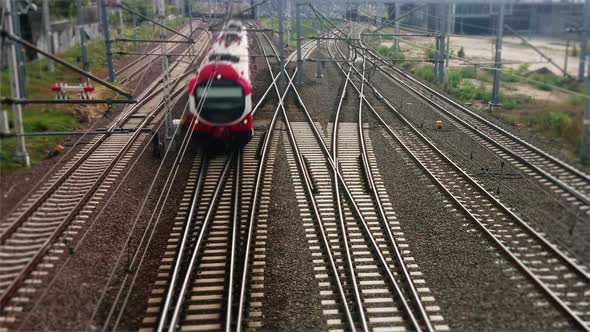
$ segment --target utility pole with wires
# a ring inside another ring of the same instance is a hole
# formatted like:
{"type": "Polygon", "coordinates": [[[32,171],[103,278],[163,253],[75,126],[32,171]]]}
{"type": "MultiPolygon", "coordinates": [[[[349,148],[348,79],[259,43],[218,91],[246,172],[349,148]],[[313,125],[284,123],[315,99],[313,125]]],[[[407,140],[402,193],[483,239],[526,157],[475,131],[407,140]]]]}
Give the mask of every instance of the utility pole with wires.
{"type": "Polygon", "coordinates": [[[450,43],[451,27],[451,23],[453,15],[454,9],[454,4],[450,3],[449,2],[447,10],[446,39],[446,50],[444,68],[444,90],[448,90],[449,74],[450,49],[450,43]]]}
{"type": "Polygon", "coordinates": [[[301,44],[301,12],[300,14],[301,9],[301,5],[298,0],[295,5],[296,9],[296,29],[297,61],[297,83],[303,83],[302,55],[301,44]]]}
{"type": "MultiPolygon", "coordinates": [[[[581,48],[580,55],[579,67],[578,80],[579,82],[583,82],[585,77],[585,67],[586,59],[588,51],[588,40],[590,37],[590,0],[586,0],[584,6],[583,21],[583,25],[581,33],[581,39],[580,44],[581,48]]],[[[588,74],[590,77],[590,72],[588,74]]]]}
{"type": "Polygon", "coordinates": [[[284,47],[283,14],[284,16],[283,9],[283,0],[278,0],[278,20],[279,42],[279,58],[280,74],[279,81],[284,83],[285,77],[285,71],[284,64],[285,58],[284,47]]]}
{"type": "Polygon", "coordinates": [[[109,77],[109,81],[114,82],[115,80],[115,74],[112,55],[112,41],[110,35],[110,31],[108,14],[107,7],[107,0],[98,0],[101,11],[101,18],[103,29],[105,44],[107,60],[108,69],[109,77]]]}
{"type": "Polygon", "coordinates": [[[320,16],[318,16],[317,19],[317,42],[316,49],[317,47],[316,58],[316,78],[318,79],[322,78],[321,69],[321,37],[322,21],[320,16]]]}
{"type": "Polygon", "coordinates": [[[500,4],[499,9],[497,20],[497,32],[496,43],[495,56],[494,77],[493,84],[492,99],[489,103],[490,107],[490,111],[492,111],[494,107],[500,106],[500,94],[499,96],[501,73],[501,62],[502,42],[504,23],[504,4],[500,4]]]}
{"type": "MultiPolygon", "coordinates": [[[[42,7],[42,18],[44,30],[45,37],[47,45],[46,51],[53,54],[53,37],[51,31],[50,21],[50,17],[49,0],[43,0],[42,7]]],[[[48,59],[48,68],[49,72],[55,72],[55,66],[54,62],[50,59],[48,59]]]]}
{"type": "MultiPolygon", "coordinates": [[[[137,20],[136,15],[131,15],[132,18],[133,30],[134,39],[137,40],[137,20]]],[[[136,11],[137,11],[137,0],[133,0],[132,4],[133,6],[133,10],[136,11]]],[[[137,41],[134,42],[134,47],[137,47],[137,41]]]]}
{"type": "Polygon", "coordinates": [[[440,85],[444,83],[445,59],[445,49],[447,29],[447,14],[446,12],[448,8],[446,4],[439,4],[439,13],[440,17],[439,26],[440,35],[438,55],[438,63],[437,81],[440,85]]]}
{"type": "Polygon", "coordinates": [[[81,57],[82,65],[82,69],[87,72],[89,71],[89,67],[87,55],[86,42],[86,32],[84,29],[85,20],[84,17],[84,12],[82,4],[82,0],[76,0],[77,12],[79,29],[80,41],[81,57]]]}
{"type": "Polygon", "coordinates": [[[211,16],[213,9],[211,6],[211,0],[207,0],[207,9],[209,12],[209,22],[211,22],[211,16]]]}
{"type": "Polygon", "coordinates": [[[287,47],[289,47],[289,43],[291,38],[291,27],[292,29],[291,22],[292,19],[291,14],[291,2],[290,0],[286,0],[287,8],[287,47]]]}
{"type": "MultiPolygon", "coordinates": [[[[121,7],[118,7],[117,12],[118,18],[118,22],[117,31],[118,35],[121,35],[123,31],[124,24],[123,23],[123,15],[121,7]]],[[[120,5],[122,1],[121,0],[117,0],[117,4],[120,5]]]]}
{"type": "MultiPolygon", "coordinates": [[[[163,101],[165,109],[165,139],[167,146],[172,142],[172,137],[173,129],[171,109],[170,96],[170,83],[169,62],[166,43],[162,42],[161,41],[160,46],[162,56],[161,57],[164,91],[164,96],[163,101]]],[[[164,26],[165,20],[165,0],[159,0],[158,4],[159,6],[159,23],[164,26]]],[[[160,25],[160,40],[166,40],[166,30],[160,25]]]]}
{"type": "Polygon", "coordinates": [[[394,12],[395,10],[395,20],[396,18],[395,27],[395,33],[397,36],[394,41],[395,45],[395,55],[396,59],[399,59],[400,47],[399,37],[400,33],[400,24],[399,20],[396,19],[401,16],[401,7],[399,2],[396,2],[394,12]]]}
{"type": "MultiPolygon", "coordinates": [[[[12,97],[17,99],[24,98],[23,84],[23,73],[19,67],[19,47],[16,42],[5,39],[4,42],[9,42],[8,60],[10,79],[10,84],[12,97]]],[[[30,166],[30,159],[26,147],[24,132],[22,113],[22,105],[17,103],[12,105],[13,115],[13,123],[16,134],[16,159],[28,167],[30,166]]],[[[13,35],[15,32],[15,28],[17,13],[15,8],[13,8],[13,0],[4,0],[4,8],[7,16],[4,20],[7,27],[3,27],[9,34],[13,35]]]]}
{"type": "MultiPolygon", "coordinates": [[[[193,19],[192,8],[192,0],[184,0],[184,2],[183,6],[185,6],[187,11],[188,22],[189,26],[189,38],[192,38],[193,31],[193,27],[192,23],[193,19]]],[[[192,46],[190,49],[192,50],[192,46]]]]}
{"type": "MultiPolygon", "coordinates": [[[[589,162],[589,153],[590,145],[589,147],[590,124],[590,78],[587,81],[587,92],[585,100],[585,108],[583,117],[582,130],[582,138],[580,155],[580,159],[584,162],[589,162]]],[[[588,71],[590,76],[590,60],[588,63],[588,71]]]]}

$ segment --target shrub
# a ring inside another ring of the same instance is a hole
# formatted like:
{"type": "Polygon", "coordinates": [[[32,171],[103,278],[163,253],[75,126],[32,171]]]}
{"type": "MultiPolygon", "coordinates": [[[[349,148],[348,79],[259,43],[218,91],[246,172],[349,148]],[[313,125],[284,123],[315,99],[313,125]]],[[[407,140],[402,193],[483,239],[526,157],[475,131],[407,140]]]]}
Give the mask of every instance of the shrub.
{"type": "Polygon", "coordinates": [[[465,51],[463,46],[461,46],[457,54],[458,57],[461,58],[465,58],[465,51]]]}
{"type": "Polygon", "coordinates": [[[424,54],[425,58],[431,60],[429,59],[434,59],[435,55],[435,45],[433,44],[431,44],[425,49],[424,54]]]}
{"type": "Polygon", "coordinates": [[[511,110],[517,108],[517,107],[528,103],[533,99],[529,96],[517,95],[519,96],[505,96],[501,95],[500,98],[500,103],[502,104],[502,108],[506,110],[511,110]]]}
{"type": "Polygon", "coordinates": [[[569,52],[569,55],[572,56],[576,57],[579,56],[580,52],[579,48],[575,42],[569,52]]]}
{"type": "Polygon", "coordinates": [[[460,71],[462,78],[466,78],[475,79],[477,76],[477,71],[475,67],[464,67],[460,69],[460,71]]]}
{"type": "Polygon", "coordinates": [[[573,132],[575,137],[576,135],[577,129],[575,121],[570,114],[556,111],[550,111],[548,112],[531,116],[528,120],[529,125],[530,125],[538,130],[546,133],[553,138],[569,138],[573,132]]]}
{"type": "Polygon", "coordinates": [[[430,82],[435,82],[434,69],[433,65],[423,65],[415,68],[414,73],[414,74],[423,79],[430,82]]]}
{"type": "Polygon", "coordinates": [[[484,101],[492,99],[491,98],[491,93],[487,91],[487,90],[483,82],[480,82],[480,83],[476,90],[475,91],[474,97],[475,99],[484,101]]]}

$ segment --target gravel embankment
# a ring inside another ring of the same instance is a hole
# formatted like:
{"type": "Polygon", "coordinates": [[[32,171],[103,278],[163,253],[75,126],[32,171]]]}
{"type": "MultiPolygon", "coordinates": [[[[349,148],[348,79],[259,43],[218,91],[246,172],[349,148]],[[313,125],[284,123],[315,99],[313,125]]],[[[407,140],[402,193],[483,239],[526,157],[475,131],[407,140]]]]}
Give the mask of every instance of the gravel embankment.
{"type": "MultiPolygon", "coordinates": [[[[517,168],[503,162],[501,157],[479,144],[445,118],[423,102],[386,79],[382,74],[376,73],[373,80],[383,94],[393,102],[404,116],[425,135],[429,138],[453,160],[475,178],[482,181],[486,189],[495,194],[504,203],[514,208],[517,214],[528,223],[547,234],[552,241],[568,249],[571,253],[587,263],[590,263],[587,253],[590,248],[588,241],[584,241],[590,233],[590,225],[585,221],[585,217],[577,213],[563,198],[517,168]],[[444,128],[439,130],[435,127],[435,122],[442,119],[446,122],[444,128]],[[575,225],[575,232],[570,233],[571,228],[575,225]]],[[[404,125],[392,112],[386,111],[382,113],[387,122],[397,125],[404,125]]]]}
{"type": "MultiPolygon", "coordinates": [[[[521,289],[521,285],[511,279],[511,272],[504,271],[509,266],[480,234],[469,230],[463,216],[445,206],[444,197],[414,164],[405,162],[403,156],[393,150],[381,133],[379,124],[365,111],[365,120],[372,128],[373,145],[390,198],[402,223],[402,228],[410,244],[410,249],[414,255],[427,283],[441,308],[446,321],[451,327],[460,330],[554,330],[553,322],[557,313],[554,309],[542,310],[534,306],[534,300],[528,290],[521,289]]],[[[301,87],[300,92],[315,121],[325,124],[333,119],[343,79],[335,64],[327,64],[323,70],[324,78],[318,83],[309,81],[315,77],[315,66],[305,65],[306,86],[301,87]]],[[[356,110],[359,102],[355,92],[349,91],[342,116],[343,121],[356,121],[356,110]]],[[[401,126],[400,122],[387,118],[393,127],[401,126]]],[[[372,104],[383,110],[374,98],[370,97],[372,104]]],[[[394,89],[388,85],[388,90],[394,89]]]]}
{"type": "Polygon", "coordinates": [[[271,196],[273,200],[270,205],[269,215],[266,264],[265,277],[265,299],[263,303],[264,324],[263,331],[325,330],[325,322],[322,315],[318,284],[314,276],[312,260],[297,203],[292,182],[283,142],[288,142],[287,135],[282,135],[278,148],[275,164],[271,196]]]}

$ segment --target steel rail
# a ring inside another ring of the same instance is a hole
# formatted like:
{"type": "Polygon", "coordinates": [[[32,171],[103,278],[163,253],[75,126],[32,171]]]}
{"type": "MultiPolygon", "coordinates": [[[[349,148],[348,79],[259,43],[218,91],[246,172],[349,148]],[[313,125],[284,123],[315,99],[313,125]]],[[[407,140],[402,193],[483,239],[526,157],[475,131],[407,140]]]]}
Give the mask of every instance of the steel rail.
{"type": "MultiPolygon", "coordinates": [[[[132,259],[128,264],[127,271],[136,271],[133,277],[127,293],[116,321],[113,330],[117,330],[117,327],[121,319],[137,277],[141,266],[146,255],[148,247],[152,240],[160,217],[178,171],[187,149],[191,131],[187,130],[172,164],[173,166],[166,179],[165,183],[150,217],[148,221],[142,237],[140,241],[137,245],[137,249],[132,259]],[[151,224],[156,214],[158,214],[156,221],[153,226],[147,243],[136,268],[134,267],[140,254],[140,250],[145,240],[151,224]],[[163,196],[164,198],[163,203],[161,204],[163,196]]],[[[129,248],[136,224],[140,217],[138,214],[134,225],[128,235],[125,245],[122,249],[109,278],[102,293],[92,317],[89,321],[93,322],[97,314],[111,282],[114,277],[114,273],[122,258],[125,247],[129,248]]],[[[124,279],[121,283],[121,286],[101,330],[106,331],[112,315],[118,302],[124,287],[130,274],[126,273],[124,279]]],[[[163,166],[167,156],[171,149],[168,147],[161,163],[156,173],[158,175],[163,166]]],[[[148,199],[145,199],[140,210],[143,210],[148,199]]],[[[148,193],[153,189],[154,182],[153,180],[148,193]]],[[[187,101],[183,115],[189,106],[187,101]]]]}
{"type": "MultiPolygon", "coordinates": [[[[165,329],[166,321],[169,309],[173,302],[173,298],[175,294],[176,286],[176,280],[180,274],[183,254],[187,246],[188,241],[184,241],[189,239],[190,228],[185,228],[185,232],[183,240],[178,250],[180,254],[178,255],[174,269],[172,273],[172,281],[171,281],[166,294],[161,316],[158,325],[157,330],[162,331],[165,329]]],[[[192,127],[189,126],[189,128],[182,143],[180,152],[176,157],[179,162],[183,158],[190,141],[190,137],[192,133],[192,127]]],[[[191,210],[189,214],[193,214],[193,212],[200,200],[198,196],[193,198],[193,201],[191,206],[191,210]]],[[[206,97],[208,90],[212,83],[212,79],[208,79],[206,87],[206,91],[204,97],[206,97]]],[[[197,106],[199,110],[203,107],[206,98],[202,98],[197,106]]],[[[216,202],[212,199],[209,208],[211,209],[216,202]]],[[[185,275],[186,279],[190,273],[191,266],[185,275]]],[[[224,178],[220,178],[218,185],[226,179],[224,178]]],[[[174,328],[175,323],[171,323],[169,328],[174,328]]],[[[185,301],[179,297],[178,297],[175,301],[185,301]]],[[[179,163],[174,165],[179,166],[179,163]]],[[[228,161],[230,162],[231,157],[228,161]]]]}
{"type": "MultiPolygon", "coordinates": [[[[173,272],[171,276],[170,285],[163,308],[163,312],[166,312],[172,300],[174,290],[174,286],[179,275],[179,273],[183,259],[184,253],[190,239],[193,223],[197,209],[196,207],[200,201],[201,195],[201,190],[205,175],[205,171],[207,168],[208,159],[205,153],[203,153],[197,181],[191,202],[191,207],[188,215],[186,224],[178,251],[173,272]]],[[[163,320],[161,320],[158,329],[163,329],[163,320]]]]}
{"type": "MultiPolygon", "coordinates": [[[[511,149],[504,146],[492,137],[445,108],[439,104],[428,98],[422,93],[384,69],[382,66],[377,66],[380,71],[395,82],[409,90],[420,99],[424,101],[432,107],[460,123],[485,140],[541,175],[545,178],[563,189],[585,204],[590,205],[590,197],[586,194],[582,193],[565,182],[559,179],[547,171],[543,169],[511,149]]],[[[381,56],[371,50],[368,49],[369,53],[375,58],[409,81],[439,98],[448,104],[487,126],[489,128],[503,135],[514,142],[523,146],[537,155],[549,161],[586,182],[590,182],[590,176],[536,147],[463,106],[425,84],[414,78],[383,60],[381,56]]],[[[375,61],[369,59],[373,64],[377,65],[375,61]]]]}
{"type": "MultiPolygon", "coordinates": [[[[337,165],[332,158],[328,149],[324,141],[300,95],[293,83],[294,74],[291,78],[287,72],[286,74],[289,80],[287,88],[292,87],[303,112],[310,125],[311,128],[330,167],[337,177],[338,181],[342,187],[352,207],[353,212],[357,217],[363,227],[364,232],[373,248],[378,260],[386,274],[389,282],[393,287],[399,299],[402,303],[404,308],[410,308],[399,285],[392,273],[387,262],[365,220],[360,209],[340,172],[337,165]]],[[[283,108],[283,116],[290,135],[296,148],[295,138],[291,128],[289,119],[285,110],[283,108]]],[[[417,331],[421,330],[419,325],[411,310],[407,310],[406,313],[412,322],[412,324],[417,331]]]]}
{"type": "MultiPolygon", "coordinates": [[[[329,262],[331,272],[337,287],[341,302],[346,318],[347,325],[352,332],[356,330],[354,321],[341,280],[340,281],[339,274],[324,227],[321,222],[321,218],[317,204],[313,198],[313,194],[312,185],[306,176],[302,176],[302,181],[308,196],[311,207],[320,237],[329,262]]],[[[273,85],[279,98],[279,102],[275,111],[275,118],[281,110],[285,122],[297,165],[301,174],[306,174],[306,168],[301,153],[297,144],[289,121],[288,120],[283,102],[291,87],[294,87],[292,82],[295,75],[290,76],[285,72],[289,80],[289,84],[281,95],[277,83],[273,80],[273,85]]],[[[242,283],[240,299],[240,306],[238,312],[238,318],[236,328],[236,332],[241,332],[241,321],[242,317],[244,296],[242,295],[245,291],[245,280],[247,276],[246,268],[242,278],[242,283]]],[[[258,40],[264,53],[268,69],[272,73],[270,62],[266,56],[266,50],[258,40]]],[[[265,39],[272,48],[276,56],[276,51],[268,37],[264,35],[265,39]]],[[[306,55],[313,51],[313,46],[306,50],[306,55]]],[[[289,57],[291,61],[294,58],[294,54],[289,57]]],[[[310,41],[306,46],[312,44],[310,41]]]]}
{"type": "MultiPolygon", "coordinates": [[[[0,244],[3,244],[9,236],[17,230],[28,217],[34,213],[41,204],[67,180],[72,173],[76,171],[81,164],[108,138],[105,135],[92,144],[88,150],[81,156],[62,174],[37,198],[28,206],[26,210],[19,215],[0,235],[0,244]]],[[[164,89],[159,84],[162,80],[162,74],[156,82],[155,82],[138,97],[138,102],[122,113],[107,129],[107,131],[112,131],[131,118],[134,113],[164,89]]],[[[172,89],[185,77],[191,72],[189,71],[178,77],[175,81],[171,83],[172,89]]],[[[27,199],[23,199],[17,205],[23,204],[27,199]]],[[[178,63],[176,62],[172,69],[176,67],[178,63]]],[[[179,93],[178,89],[175,93],[179,93]]]]}
{"type": "MultiPolygon", "coordinates": [[[[234,297],[233,290],[235,286],[234,277],[235,279],[238,252],[240,245],[240,226],[242,195],[241,191],[242,189],[241,183],[242,171],[241,169],[242,165],[241,159],[242,157],[241,150],[238,150],[237,153],[234,167],[233,180],[233,189],[232,198],[233,202],[232,213],[231,238],[229,242],[229,266],[226,307],[225,322],[225,332],[231,332],[233,301],[234,297]]],[[[244,254],[249,255],[248,250],[244,254]]]]}
{"type": "MultiPolygon", "coordinates": [[[[500,250],[509,257],[511,261],[545,293],[570,319],[586,331],[590,331],[590,327],[564,302],[517,257],[499,240],[487,229],[485,225],[462,204],[436,177],[417,157],[403,141],[399,135],[394,132],[373,107],[367,99],[363,96],[364,101],[378,121],[380,122],[389,134],[400,143],[406,152],[410,154],[439,186],[442,190],[446,192],[453,200],[479,227],[500,250]]],[[[540,241],[543,245],[555,254],[587,283],[590,281],[589,275],[580,267],[558,250],[543,237],[513,213],[510,209],[500,202],[451,160],[414,126],[385,98],[380,98],[383,103],[423,141],[445,161],[460,174],[474,187],[491,201],[498,208],[512,218],[525,230],[536,239],[540,241]]],[[[374,90],[376,94],[381,95],[377,89],[372,85],[365,78],[366,84],[374,90]]]]}
{"type": "MultiPolygon", "coordinates": [[[[141,56],[139,57],[123,67],[117,70],[115,73],[116,76],[120,75],[123,72],[132,67],[141,61],[146,59],[146,58],[150,56],[141,56]]],[[[121,83],[125,81],[136,74],[139,70],[135,72],[134,72],[128,76],[123,78],[119,83],[121,83]]],[[[158,57],[154,57],[145,65],[150,65],[158,59],[158,57]]],[[[156,46],[149,51],[151,53],[156,51],[159,47],[160,46],[156,46]]],[[[174,35],[169,39],[174,39],[179,37],[175,35],[174,35]]],[[[181,29],[183,30],[188,29],[188,26],[185,27],[181,29]]]]}
{"type": "MultiPolygon", "coordinates": [[[[279,75],[273,75],[264,47],[260,41],[260,37],[255,35],[264,53],[267,60],[267,65],[270,73],[273,80],[253,110],[252,114],[255,114],[259,107],[265,99],[272,87],[274,87],[279,99],[279,104],[274,113],[263,141],[261,150],[260,161],[257,168],[252,201],[247,226],[244,255],[243,260],[243,266],[241,280],[239,284],[239,295],[235,330],[240,331],[242,327],[243,311],[245,304],[245,294],[248,277],[248,269],[250,257],[249,255],[253,237],[253,232],[256,219],[256,214],[262,182],[262,178],[268,154],[270,143],[279,113],[278,111],[283,102],[284,96],[281,96],[276,85],[279,75]]],[[[287,65],[293,58],[293,54],[286,59],[287,65]]],[[[226,329],[231,324],[231,320],[226,320],[226,329]]],[[[306,182],[310,179],[305,177],[306,182]]]]}
{"type": "MultiPolygon", "coordinates": [[[[188,264],[186,273],[182,281],[175,305],[168,324],[168,331],[172,332],[176,330],[176,326],[179,321],[186,294],[188,290],[193,271],[199,257],[199,253],[216,207],[223,188],[229,175],[229,171],[237,154],[234,149],[228,157],[213,194],[204,219],[199,230],[196,242],[192,252],[189,264],[188,264]]],[[[167,306],[162,309],[162,316],[158,325],[157,332],[165,331],[167,313],[169,309],[167,306]]],[[[196,206],[192,205],[190,209],[196,209],[196,206]]],[[[172,283],[169,288],[176,287],[172,283]]]]}
{"type": "MultiPolygon", "coordinates": [[[[341,195],[336,173],[333,173],[333,188],[336,205],[338,225],[339,225],[342,236],[342,244],[350,281],[357,307],[361,324],[364,331],[369,331],[362,299],[360,293],[354,265],[348,239],[348,234],[344,219],[344,213],[341,200],[341,195]]],[[[352,68],[352,66],[350,66],[346,75],[347,79],[344,84],[337,107],[333,124],[332,135],[332,157],[336,165],[339,165],[338,158],[338,126],[341,109],[346,95],[348,82],[352,68]]]]}
{"type": "MultiPolygon", "coordinates": [[[[385,231],[389,245],[394,254],[397,263],[402,273],[402,276],[407,284],[410,291],[410,295],[415,305],[418,309],[421,318],[429,331],[435,331],[428,316],[415,286],[407,269],[406,264],[402,256],[398,245],[389,226],[387,217],[384,210],[381,197],[375,183],[370,167],[370,163],[365,141],[362,118],[364,93],[365,67],[366,57],[361,55],[363,58],[360,90],[356,89],[348,73],[346,75],[347,79],[359,94],[358,119],[358,127],[357,127],[363,162],[367,165],[367,179],[369,183],[370,190],[373,197],[380,216],[382,227],[385,231]]],[[[336,44],[335,46],[343,59],[344,55],[336,44]]],[[[338,64],[340,70],[344,75],[344,69],[338,64]]],[[[335,58],[329,47],[328,49],[330,55],[335,58]]],[[[350,67],[355,64],[349,63],[350,67]]]]}
{"type": "MultiPolygon", "coordinates": [[[[101,173],[100,175],[90,188],[85,192],[83,196],[74,207],[45,241],[41,247],[23,268],[19,274],[7,288],[0,298],[0,307],[6,306],[8,302],[29,274],[43,257],[47,251],[49,251],[55,241],[60,237],[62,233],[71,222],[102,183],[114,167],[131,147],[143,132],[137,130],[119,152],[101,173]]],[[[139,128],[145,127],[160,110],[156,109],[148,116],[143,121],[139,128]]]]}
{"type": "MultiPolygon", "coordinates": [[[[590,274],[573,261],[562,252],[558,250],[543,236],[536,231],[513,212],[505,204],[501,202],[478,183],[468,174],[464,171],[454,162],[443,153],[440,149],[436,148],[438,153],[460,170],[460,172],[469,178],[469,182],[473,183],[483,194],[495,203],[500,209],[504,211],[529,233],[531,235],[539,240],[547,247],[551,248],[552,251],[559,256],[561,260],[571,267],[576,273],[588,281],[590,281],[590,274]]],[[[366,85],[373,89],[373,90],[395,115],[417,131],[418,129],[414,126],[380,93],[378,89],[365,78],[366,85]]],[[[418,134],[430,143],[433,147],[435,145],[425,136],[421,133],[418,134]]],[[[355,69],[354,69],[358,77],[361,74],[355,69]]]]}
{"type": "MultiPolygon", "coordinates": [[[[37,264],[51,248],[54,243],[61,235],[85,204],[92,196],[110,172],[127,152],[143,132],[142,129],[147,127],[162,109],[163,103],[160,103],[153,111],[146,115],[143,121],[137,126],[137,130],[124,145],[113,159],[101,173],[97,179],[92,185],[84,194],[78,202],[54,230],[31,259],[27,263],[21,270],[19,274],[10,284],[6,289],[0,298],[0,307],[6,306],[14,293],[18,290],[20,286],[34,269],[37,264]]],[[[66,172],[59,178],[63,180],[56,186],[57,180],[51,187],[56,187],[65,181],[65,177],[69,177],[74,171],[96,148],[107,137],[103,137],[94,144],[95,149],[90,149],[69,168],[70,172],[66,172]]],[[[23,223],[26,218],[19,218],[16,223],[11,224],[8,228],[1,236],[0,243],[2,243],[23,223]]],[[[34,210],[46,199],[42,196],[35,201],[40,201],[36,208],[28,210],[34,210]]],[[[144,100],[140,104],[136,104],[137,108],[148,101],[144,100]]],[[[128,112],[128,118],[130,118],[130,112],[128,112]]],[[[54,192],[55,188],[48,195],[54,192]]]]}

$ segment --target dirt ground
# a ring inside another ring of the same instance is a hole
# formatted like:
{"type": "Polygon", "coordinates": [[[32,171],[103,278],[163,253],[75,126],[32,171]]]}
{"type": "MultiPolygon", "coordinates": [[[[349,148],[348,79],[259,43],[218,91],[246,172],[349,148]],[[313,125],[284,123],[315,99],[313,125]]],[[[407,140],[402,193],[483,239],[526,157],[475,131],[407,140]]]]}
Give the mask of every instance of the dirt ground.
{"type": "MultiPolygon", "coordinates": [[[[517,37],[511,36],[503,37],[502,58],[507,68],[516,68],[522,64],[529,64],[531,70],[536,70],[545,67],[556,74],[561,74],[561,71],[542,57],[534,50],[520,41],[517,37]]],[[[479,63],[483,66],[493,66],[493,61],[495,54],[494,46],[495,40],[495,36],[485,36],[451,35],[450,40],[451,50],[457,52],[463,45],[467,60],[479,63]]],[[[565,57],[566,41],[562,39],[543,37],[533,37],[528,41],[559,65],[563,67],[565,63],[565,57]]],[[[424,47],[434,44],[434,39],[431,37],[406,37],[400,40],[401,48],[407,51],[406,58],[423,58],[424,54],[424,47]]],[[[568,56],[567,67],[567,72],[574,77],[578,75],[579,57],[568,56]]],[[[451,59],[450,66],[458,66],[469,65],[463,61],[458,59],[451,59]]],[[[387,41],[382,44],[386,46],[391,46],[393,42],[387,41]]],[[[570,51],[572,48],[573,42],[570,42],[570,51]]]]}

